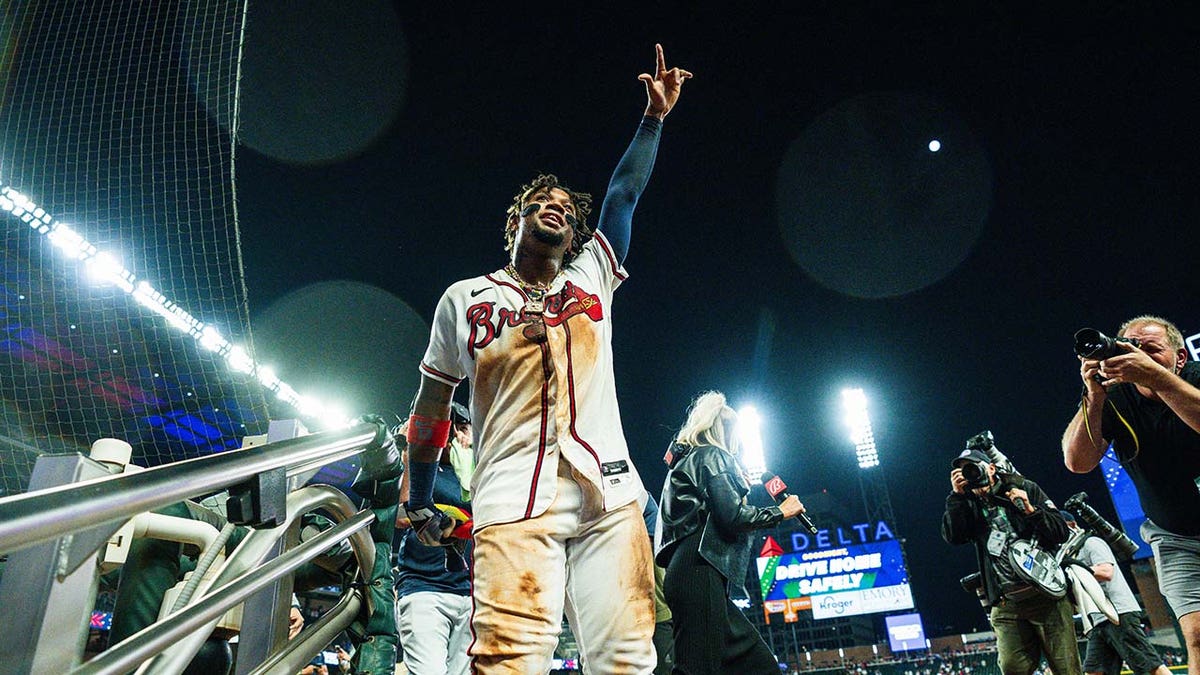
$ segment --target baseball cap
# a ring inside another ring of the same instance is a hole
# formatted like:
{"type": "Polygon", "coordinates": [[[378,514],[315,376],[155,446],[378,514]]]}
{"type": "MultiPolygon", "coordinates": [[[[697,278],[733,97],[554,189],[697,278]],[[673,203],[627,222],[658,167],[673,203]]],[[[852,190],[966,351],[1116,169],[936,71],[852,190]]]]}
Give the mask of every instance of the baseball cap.
{"type": "Polygon", "coordinates": [[[1074,515],[1068,511],[1064,510],[1060,510],[1059,512],[1063,519],[1069,523],[1076,523],[1076,519],[1074,515]]]}
{"type": "Polygon", "coordinates": [[[457,401],[453,401],[451,404],[450,419],[453,423],[466,424],[470,424],[471,420],[469,411],[467,407],[457,401]]]}
{"type": "Polygon", "coordinates": [[[968,462],[976,462],[993,463],[991,457],[984,451],[980,449],[966,449],[957,457],[952,462],[952,467],[957,468],[968,462]]]}

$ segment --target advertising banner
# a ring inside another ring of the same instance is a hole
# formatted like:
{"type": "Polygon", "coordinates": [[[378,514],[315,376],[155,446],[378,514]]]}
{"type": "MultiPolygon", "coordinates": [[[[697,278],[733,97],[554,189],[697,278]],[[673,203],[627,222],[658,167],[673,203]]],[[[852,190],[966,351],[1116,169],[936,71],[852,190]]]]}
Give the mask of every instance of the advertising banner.
{"type": "MultiPolygon", "coordinates": [[[[862,536],[857,539],[840,531],[832,539],[843,546],[816,547],[805,541],[789,554],[772,541],[756,561],[765,611],[770,613],[772,608],[786,608],[785,614],[792,614],[801,606],[811,609],[816,619],[909,609],[914,607],[900,544],[882,524],[873,530],[864,527],[862,536]],[[873,540],[865,534],[872,531],[881,534],[873,540]]],[[[824,543],[831,538],[818,538],[814,543],[824,543]]]]}

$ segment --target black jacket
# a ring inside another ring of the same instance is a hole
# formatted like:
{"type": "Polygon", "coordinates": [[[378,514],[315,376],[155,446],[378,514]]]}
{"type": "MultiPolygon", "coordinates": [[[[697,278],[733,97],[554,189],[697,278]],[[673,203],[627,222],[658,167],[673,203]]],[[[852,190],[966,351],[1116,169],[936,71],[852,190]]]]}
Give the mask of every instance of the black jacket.
{"type": "Polygon", "coordinates": [[[747,504],[745,498],[750,488],[735,457],[722,449],[711,446],[690,447],[676,444],[671,448],[674,456],[664,487],[660,503],[661,535],[655,562],[667,568],[677,545],[684,537],[701,532],[700,555],[729,581],[740,587],[745,577],[750,558],[751,530],[774,526],[784,519],[779,507],[758,508],[747,504]]]}
{"type": "Polygon", "coordinates": [[[996,474],[997,485],[987,497],[952,492],[947,496],[942,525],[942,537],[950,544],[974,543],[987,598],[993,606],[1001,599],[1000,580],[987,548],[987,542],[992,525],[985,516],[982,507],[985,502],[1003,509],[1017,536],[1023,539],[1037,538],[1040,545],[1049,550],[1054,550],[1069,537],[1069,530],[1064,519],[1046,494],[1035,482],[1018,475],[996,474]],[[1025,490],[1035,511],[1027,516],[1002,495],[1011,486],[1025,490]]]}

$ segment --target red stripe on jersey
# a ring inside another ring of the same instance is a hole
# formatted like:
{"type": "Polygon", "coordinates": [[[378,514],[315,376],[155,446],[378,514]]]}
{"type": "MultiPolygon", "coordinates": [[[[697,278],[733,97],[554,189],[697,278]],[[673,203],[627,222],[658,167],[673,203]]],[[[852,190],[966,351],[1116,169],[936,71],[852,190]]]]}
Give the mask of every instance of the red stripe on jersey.
{"type": "MultiPolygon", "coordinates": [[[[470,654],[478,639],[477,635],[474,628],[474,619],[476,614],[477,608],[474,591],[475,584],[474,579],[474,564],[468,564],[467,567],[469,578],[471,605],[471,611],[469,616],[468,627],[470,631],[471,639],[468,649],[468,654],[470,654]]],[[[471,675],[476,675],[474,664],[469,662],[469,671],[471,675]]],[[[474,545],[474,538],[472,534],[472,548],[474,545]]]]}
{"type": "Polygon", "coordinates": [[[529,299],[528,295],[518,286],[512,283],[493,277],[490,273],[484,277],[497,285],[505,286],[517,292],[521,296],[523,300],[528,301],[529,299]]]}
{"type": "Polygon", "coordinates": [[[420,363],[419,369],[436,378],[453,382],[455,386],[460,383],[461,383],[464,378],[455,377],[431,367],[424,363],[420,363]]]}
{"type": "Polygon", "coordinates": [[[620,271],[620,266],[613,251],[611,250],[611,246],[601,232],[597,231],[595,238],[600,245],[608,260],[613,273],[619,280],[625,280],[628,276],[620,271]]]}
{"type": "Polygon", "coordinates": [[[573,372],[573,358],[571,348],[571,334],[569,322],[563,322],[566,341],[565,349],[567,357],[567,376],[570,410],[569,430],[572,438],[588,451],[596,462],[597,468],[603,473],[598,455],[592,447],[579,436],[575,428],[576,410],[575,394],[573,372]]]}
{"type": "Polygon", "coordinates": [[[524,519],[530,518],[534,507],[538,483],[545,455],[546,445],[546,434],[548,418],[548,400],[549,372],[546,365],[547,359],[551,358],[550,349],[547,342],[541,342],[540,346],[542,355],[542,367],[544,379],[541,390],[541,414],[538,455],[534,470],[524,519]]]}

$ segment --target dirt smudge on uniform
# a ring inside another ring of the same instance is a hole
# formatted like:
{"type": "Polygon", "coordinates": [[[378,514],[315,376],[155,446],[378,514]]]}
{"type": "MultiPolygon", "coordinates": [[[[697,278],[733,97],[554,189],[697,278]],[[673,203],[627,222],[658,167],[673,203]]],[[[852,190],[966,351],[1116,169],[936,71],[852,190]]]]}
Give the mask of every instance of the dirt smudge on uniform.
{"type": "MultiPolygon", "coordinates": [[[[545,584],[536,571],[538,562],[546,560],[550,539],[549,534],[529,520],[486,527],[475,535],[475,608],[473,626],[476,638],[472,653],[481,672],[523,672],[525,658],[544,649],[552,650],[559,628],[557,617],[552,621],[550,616],[556,613],[547,601],[545,584]]],[[[556,614],[561,616],[561,607],[556,614]]]]}
{"type": "Polygon", "coordinates": [[[504,402],[511,405],[511,399],[519,397],[533,403],[539,400],[542,381],[540,348],[519,335],[505,337],[478,354],[472,392],[477,410],[490,410],[496,403],[498,397],[510,399],[504,402]]]}
{"type": "Polygon", "coordinates": [[[571,352],[570,357],[574,367],[573,374],[577,380],[577,386],[582,386],[589,380],[591,372],[597,365],[598,346],[600,325],[591,321],[584,315],[575,315],[569,323],[571,342],[571,352]]]}
{"type": "Polygon", "coordinates": [[[627,589],[631,610],[635,613],[631,620],[639,627],[647,628],[652,634],[654,622],[654,580],[653,557],[648,538],[643,535],[645,531],[644,526],[633,528],[636,532],[629,543],[630,549],[629,561],[622,572],[625,577],[621,581],[622,587],[627,589]]]}
{"type": "Polygon", "coordinates": [[[541,593],[542,589],[537,580],[536,576],[531,572],[525,572],[521,574],[519,588],[521,594],[527,596],[535,597],[541,593]]]}

